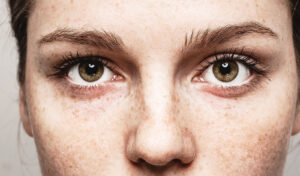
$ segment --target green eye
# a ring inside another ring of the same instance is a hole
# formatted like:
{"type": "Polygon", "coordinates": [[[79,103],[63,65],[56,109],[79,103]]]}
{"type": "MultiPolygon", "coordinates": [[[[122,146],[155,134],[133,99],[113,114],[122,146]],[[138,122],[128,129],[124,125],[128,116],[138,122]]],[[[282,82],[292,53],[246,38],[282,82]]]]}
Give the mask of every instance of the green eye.
{"type": "Polygon", "coordinates": [[[103,64],[102,64],[98,62],[87,62],[85,63],[79,64],[79,68],[78,71],[81,78],[85,81],[90,82],[94,82],[100,79],[102,76],[104,72],[104,68],[103,64]]]}
{"type": "Polygon", "coordinates": [[[220,81],[225,82],[229,82],[234,80],[237,76],[239,72],[239,68],[237,63],[233,61],[217,61],[213,66],[213,73],[215,77],[216,78],[220,81]]]}

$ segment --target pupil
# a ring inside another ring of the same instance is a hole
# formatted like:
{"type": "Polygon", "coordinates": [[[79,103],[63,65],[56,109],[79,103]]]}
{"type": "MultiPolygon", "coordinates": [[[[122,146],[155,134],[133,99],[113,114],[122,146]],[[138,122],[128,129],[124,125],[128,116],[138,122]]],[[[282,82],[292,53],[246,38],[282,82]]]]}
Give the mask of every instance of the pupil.
{"type": "Polygon", "coordinates": [[[227,62],[221,64],[219,69],[221,74],[226,75],[231,73],[232,71],[232,69],[229,63],[227,62]]]}
{"type": "Polygon", "coordinates": [[[88,63],[85,69],[86,74],[90,75],[94,75],[97,74],[97,73],[99,69],[97,65],[93,63],[89,63],[89,65],[88,63]]]}

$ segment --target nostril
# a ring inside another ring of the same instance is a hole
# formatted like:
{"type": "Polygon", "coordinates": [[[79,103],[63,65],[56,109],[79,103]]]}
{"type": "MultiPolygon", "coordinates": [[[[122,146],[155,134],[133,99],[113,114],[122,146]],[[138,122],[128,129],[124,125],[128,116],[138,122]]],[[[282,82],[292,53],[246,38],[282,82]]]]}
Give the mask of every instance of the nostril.
{"type": "Polygon", "coordinates": [[[188,165],[183,164],[179,159],[175,159],[171,161],[164,165],[154,165],[150,163],[149,163],[143,159],[139,159],[137,163],[133,163],[136,165],[145,169],[151,170],[153,172],[158,172],[162,173],[160,172],[167,170],[172,167],[184,167],[188,165]]]}
{"type": "MultiPolygon", "coordinates": [[[[134,137],[129,140],[129,144],[127,146],[127,158],[133,163],[139,165],[147,166],[147,168],[164,168],[169,167],[169,166],[174,164],[184,166],[188,165],[194,160],[195,156],[194,148],[192,144],[188,144],[192,146],[188,147],[185,147],[188,145],[182,146],[184,145],[157,145],[155,146],[148,143],[142,142],[144,143],[138,143],[137,139],[134,137]]],[[[187,144],[186,141],[185,144],[187,144]]]]}
{"type": "Polygon", "coordinates": [[[155,156],[155,154],[148,156],[150,155],[139,155],[141,156],[143,161],[151,165],[159,167],[167,165],[172,162],[178,159],[177,158],[177,157],[170,154],[158,154],[158,152],[155,156]]]}
{"type": "Polygon", "coordinates": [[[180,161],[179,163],[181,163],[180,158],[179,160],[174,154],[175,153],[161,152],[162,151],[159,152],[154,150],[148,151],[150,150],[145,150],[145,148],[140,149],[142,148],[139,146],[131,146],[134,148],[130,148],[127,153],[127,157],[134,163],[140,164],[138,163],[144,163],[148,165],[159,167],[163,166],[168,165],[168,163],[176,161],[176,162],[180,161]]]}

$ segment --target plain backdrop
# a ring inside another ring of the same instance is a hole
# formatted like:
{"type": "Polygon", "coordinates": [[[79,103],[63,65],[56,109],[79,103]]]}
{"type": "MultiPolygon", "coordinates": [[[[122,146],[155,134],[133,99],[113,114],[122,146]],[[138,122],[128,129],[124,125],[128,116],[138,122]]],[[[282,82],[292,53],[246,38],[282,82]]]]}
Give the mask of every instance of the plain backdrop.
{"type": "MultiPolygon", "coordinates": [[[[41,176],[35,147],[33,139],[27,136],[22,128],[19,124],[18,97],[18,85],[16,80],[17,56],[16,43],[9,25],[9,19],[7,7],[5,0],[0,0],[0,56],[1,60],[0,69],[0,80],[1,84],[0,91],[0,176],[41,176]]],[[[285,176],[300,176],[300,145],[296,148],[294,147],[297,142],[300,142],[300,135],[299,135],[291,139],[290,149],[285,169],[285,176]]]]}

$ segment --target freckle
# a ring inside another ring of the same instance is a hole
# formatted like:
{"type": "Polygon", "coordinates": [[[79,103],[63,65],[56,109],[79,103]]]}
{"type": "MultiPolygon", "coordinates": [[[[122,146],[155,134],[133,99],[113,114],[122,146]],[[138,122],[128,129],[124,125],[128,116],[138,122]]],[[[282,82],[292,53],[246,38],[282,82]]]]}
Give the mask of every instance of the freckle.
{"type": "Polygon", "coordinates": [[[66,23],[70,22],[70,18],[66,18],[66,23]]]}
{"type": "Polygon", "coordinates": [[[257,8],[259,7],[258,2],[259,1],[255,0],[256,9],[257,8]]]}
{"type": "Polygon", "coordinates": [[[74,116],[75,118],[78,114],[78,110],[76,109],[72,111],[73,118],[74,116]]]}
{"type": "Polygon", "coordinates": [[[109,101],[110,99],[111,98],[107,97],[106,96],[105,101],[109,101]]]}
{"type": "Polygon", "coordinates": [[[130,106],[130,111],[133,112],[134,111],[134,107],[132,106],[130,106]]]}
{"type": "Polygon", "coordinates": [[[73,3],[73,0],[70,0],[70,3],[73,3]]]}
{"type": "Polygon", "coordinates": [[[51,6],[52,11],[56,11],[56,6],[54,5],[51,6]]]}
{"type": "Polygon", "coordinates": [[[184,135],[188,135],[189,133],[189,131],[187,127],[184,127],[183,131],[184,133],[184,135]]]}
{"type": "Polygon", "coordinates": [[[177,97],[176,96],[172,96],[172,101],[175,102],[177,101],[177,97]]]}
{"type": "Polygon", "coordinates": [[[45,112],[45,108],[44,106],[41,110],[42,114],[43,113],[45,112]]]}
{"type": "Polygon", "coordinates": [[[225,113],[224,116],[226,118],[230,117],[231,116],[227,113],[225,113]]]}
{"type": "Polygon", "coordinates": [[[227,110],[231,110],[233,108],[229,105],[228,105],[224,108],[227,110]]]}
{"type": "Polygon", "coordinates": [[[175,114],[179,114],[180,113],[180,109],[179,111],[180,108],[175,108],[175,114]]]}

